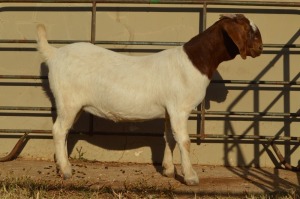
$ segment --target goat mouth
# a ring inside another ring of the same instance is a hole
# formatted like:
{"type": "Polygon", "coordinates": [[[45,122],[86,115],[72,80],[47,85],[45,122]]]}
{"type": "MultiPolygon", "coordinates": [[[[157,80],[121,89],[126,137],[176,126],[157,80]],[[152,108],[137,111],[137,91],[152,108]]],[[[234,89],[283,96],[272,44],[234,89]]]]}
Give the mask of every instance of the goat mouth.
{"type": "Polygon", "coordinates": [[[254,58],[261,55],[262,51],[263,50],[251,49],[250,52],[252,58],[254,58]]]}

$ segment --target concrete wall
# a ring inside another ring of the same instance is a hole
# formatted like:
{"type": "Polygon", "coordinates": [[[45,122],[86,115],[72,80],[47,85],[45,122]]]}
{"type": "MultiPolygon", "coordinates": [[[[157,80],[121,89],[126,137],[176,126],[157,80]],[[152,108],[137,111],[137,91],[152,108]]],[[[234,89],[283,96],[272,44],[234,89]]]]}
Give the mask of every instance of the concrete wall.
{"type": "MultiPolygon", "coordinates": [[[[201,21],[202,9],[201,5],[170,5],[98,4],[96,22],[96,41],[154,41],[185,42],[198,33],[203,25],[201,21]]],[[[152,134],[163,134],[163,121],[159,120],[142,123],[123,123],[117,124],[102,119],[94,118],[93,130],[104,132],[123,132],[125,135],[118,136],[71,134],[69,138],[69,145],[70,156],[76,158],[81,157],[92,160],[130,162],[161,162],[164,145],[162,136],[132,136],[127,132],[142,132],[152,134]]],[[[0,9],[0,39],[29,40],[35,40],[35,27],[37,23],[44,23],[47,27],[49,40],[91,40],[91,4],[2,3],[0,9]]],[[[298,112],[300,105],[300,94],[298,86],[253,85],[234,84],[211,84],[208,89],[206,104],[207,111],[281,112],[298,112]]],[[[299,49],[265,48],[263,55],[255,59],[250,58],[243,60],[239,57],[232,61],[221,64],[213,79],[292,81],[298,81],[299,73],[300,53],[299,49]]],[[[243,13],[254,21],[260,29],[265,44],[300,44],[299,13],[299,7],[260,7],[238,6],[218,6],[208,5],[207,26],[212,25],[218,18],[220,13],[243,13]]],[[[195,139],[191,147],[191,154],[192,162],[196,164],[217,165],[231,165],[273,167],[272,157],[268,152],[269,147],[264,147],[262,142],[256,141],[209,141],[204,141],[199,145],[195,139]]],[[[205,132],[211,134],[242,135],[299,136],[299,119],[294,117],[274,117],[211,116],[207,115],[205,125],[205,132]]],[[[0,80],[0,106],[25,106],[48,107],[52,106],[51,94],[46,80],[0,80]]],[[[35,44],[1,44],[0,45],[0,75],[47,75],[47,68],[42,64],[43,60],[35,50],[35,44]]],[[[32,129],[51,130],[55,113],[46,112],[0,111],[0,129],[32,129]]],[[[50,136],[39,134],[31,136],[20,156],[26,158],[53,159],[53,144],[50,136]]],[[[139,56],[148,54],[161,49],[170,48],[170,46],[140,46],[118,45],[100,45],[130,55],[139,56]]],[[[0,133],[0,155],[4,156],[13,146],[20,134],[0,133]]],[[[286,141],[280,148],[284,155],[292,155],[286,160],[294,165],[298,164],[300,152],[298,146],[286,141]]],[[[83,114],[75,125],[73,130],[80,131],[89,131],[89,114],[83,114]]],[[[192,115],[189,125],[189,133],[196,134],[198,130],[196,116],[192,115]]],[[[178,148],[175,152],[175,162],[179,163],[180,159],[178,148]]]]}

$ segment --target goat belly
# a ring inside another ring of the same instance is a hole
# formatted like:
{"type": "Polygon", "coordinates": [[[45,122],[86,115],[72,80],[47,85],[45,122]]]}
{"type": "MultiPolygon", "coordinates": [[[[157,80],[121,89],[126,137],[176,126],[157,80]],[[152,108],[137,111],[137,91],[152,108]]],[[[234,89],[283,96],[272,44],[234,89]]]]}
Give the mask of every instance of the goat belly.
{"type": "Polygon", "coordinates": [[[88,106],[84,107],[84,110],[90,113],[99,117],[111,120],[115,122],[121,122],[134,121],[136,122],[148,120],[159,118],[164,118],[165,116],[165,112],[163,108],[157,107],[146,107],[143,109],[131,108],[133,109],[116,109],[109,107],[102,108],[98,108],[93,106],[88,106]]]}

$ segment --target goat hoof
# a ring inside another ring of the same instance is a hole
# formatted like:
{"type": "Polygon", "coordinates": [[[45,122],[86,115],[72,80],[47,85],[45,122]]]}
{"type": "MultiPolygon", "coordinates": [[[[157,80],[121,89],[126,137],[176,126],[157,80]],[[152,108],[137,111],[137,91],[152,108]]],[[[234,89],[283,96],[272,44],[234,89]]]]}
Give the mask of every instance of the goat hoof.
{"type": "Polygon", "coordinates": [[[174,166],[170,167],[168,169],[164,168],[163,169],[163,173],[162,171],[163,175],[163,176],[171,178],[175,178],[176,174],[176,170],[174,166]]]}
{"type": "Polygon", "coordinates": [[[190,186],[194,186],[199,184],[199,178],[197,177],[193,177],[189,178],[185,178],[184,180],[186,184],[186,185],[190,186]]]}
{"type": "Polygon", "coordinates": [[[66,173],[61,173],[61,177],[65,180],[66,180],[72,177],[72,173],[68,172],[64,172],[66,173]]]}
{"type": "Polygon", "coordinates": [[[69,167],[63,170],[61,170],[61,176],[64,180],[68,179],[72,177],[72,171],[71,167],[69,167]]]}
{"type": "Polygon", "coordinates": [[[72,177],[72,173],[66,172],[62,172],[61,170],[57,169],[57,175],[59,176],[64,180],[66,180],[72,177]]]}
{"type": "Polygon", "coordinates": [[[163,171],[163,176],[170,178],[175,178],[175,174],[174,170],[170,171],[169,171],[165,169],[163,171]]]}
{"type": "Polygon", "coordinates": [[[63,174],[62,176],[64,180],[66,180],[72,177],[72,174],[63,174]]]}

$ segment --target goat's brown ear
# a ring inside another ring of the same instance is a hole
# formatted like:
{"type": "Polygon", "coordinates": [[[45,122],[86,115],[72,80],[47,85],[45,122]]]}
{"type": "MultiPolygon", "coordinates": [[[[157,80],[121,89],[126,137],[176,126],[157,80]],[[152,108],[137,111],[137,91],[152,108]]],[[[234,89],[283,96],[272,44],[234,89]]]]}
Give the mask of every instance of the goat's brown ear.
{"type": "Polygon", "coordinates": [[[246,44],[247,40],[246,35],[246,31],[242,25],[235,22],[227,22],[229,23],[224,23],[223,27],[224,29],[235,44],[238,48],[240,53],[240,56],[244,59],[246,59],[247,55],[246,56],[247,46],[246,44]]]}

